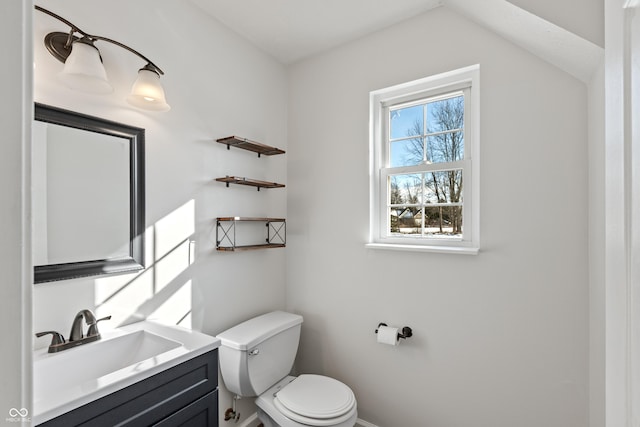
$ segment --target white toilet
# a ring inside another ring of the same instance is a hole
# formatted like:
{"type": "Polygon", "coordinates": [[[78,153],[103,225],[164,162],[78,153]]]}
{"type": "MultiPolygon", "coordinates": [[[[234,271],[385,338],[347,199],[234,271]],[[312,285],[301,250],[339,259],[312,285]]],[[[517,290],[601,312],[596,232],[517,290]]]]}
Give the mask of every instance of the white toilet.
{"type": "Polygon", "coordinates": [[[301,325],[303,321],[302,316],[280,311],[275,311],[251,319],[221,333],[217,336],[221,341],[219,352],[221,373],[227,389],[231,392],[243,397],[257,396],[258,417],[265,427],[305,427],[312,426],[353,427],[357,419],[357,406],[354,394],[348,386],[330,377],[305,374],[297,377],[289,375],[298,349],[301,325]]]}

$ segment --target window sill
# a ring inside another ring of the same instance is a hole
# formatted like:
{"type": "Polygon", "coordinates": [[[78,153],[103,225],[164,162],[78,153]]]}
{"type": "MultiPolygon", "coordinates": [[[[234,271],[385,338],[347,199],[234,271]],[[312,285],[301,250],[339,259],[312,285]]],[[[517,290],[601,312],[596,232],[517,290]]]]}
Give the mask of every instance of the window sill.
{"type": "Polygon", "coordinates": [[[443,246],[413,245],[380,243],[368,243],[364,246],[369,249],[384,250],[390,250],[409,251],[438,253],[455,254],[468,255],[477,255],[479,252],[479,248],[475,247],[463,247],[443,246]]]}

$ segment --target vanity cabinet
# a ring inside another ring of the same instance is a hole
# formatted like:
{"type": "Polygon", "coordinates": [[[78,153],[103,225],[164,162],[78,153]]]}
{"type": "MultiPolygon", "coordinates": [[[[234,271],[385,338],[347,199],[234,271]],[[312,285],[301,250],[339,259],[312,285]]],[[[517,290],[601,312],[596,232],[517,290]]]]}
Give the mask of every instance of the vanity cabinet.
{"type": "Polygon", "coordinates": [[[171,427],[175,426],[218,427],[218,358],[217,349],[196,357],[132,385],[101,398],[39,425],[51,427],[89,426],[93,427],[132,426],[156,426],[171,427]]]}

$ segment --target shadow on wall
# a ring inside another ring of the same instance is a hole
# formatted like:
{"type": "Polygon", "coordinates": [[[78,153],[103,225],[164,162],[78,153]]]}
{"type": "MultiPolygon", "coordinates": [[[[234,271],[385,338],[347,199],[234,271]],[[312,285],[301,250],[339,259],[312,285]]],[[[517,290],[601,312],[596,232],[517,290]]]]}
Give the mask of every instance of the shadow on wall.
{"type": "Polygon", "coordinates": [[[105,277],[96,279],[94,288],[96,315],[100,317],[112,315],[112,321],[110,327],[114,328],[145,319],[150,319],[163,323],[191,328],[192,300],[192,292],[191,271],[195,253],[192,238],[195,228],[195,201],[191,200],[146,229],[146,237],[145,270],[135,276],[127,275],[105,277]]]}

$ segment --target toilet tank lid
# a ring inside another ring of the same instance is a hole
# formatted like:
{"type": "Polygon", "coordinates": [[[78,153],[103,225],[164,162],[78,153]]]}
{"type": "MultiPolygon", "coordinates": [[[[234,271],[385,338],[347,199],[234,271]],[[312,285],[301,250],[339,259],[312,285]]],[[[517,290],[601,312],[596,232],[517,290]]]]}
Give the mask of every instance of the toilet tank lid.
{"type": "Polygon", "coordinates": [[[303,322],[302,316],[282,311],[274,311],[248,320],[233,327],[217,335],[221,341],[221,345],[227,347],[243,351],[249,350],[265,340],[285,330],[300,324],[303,322]]]}

